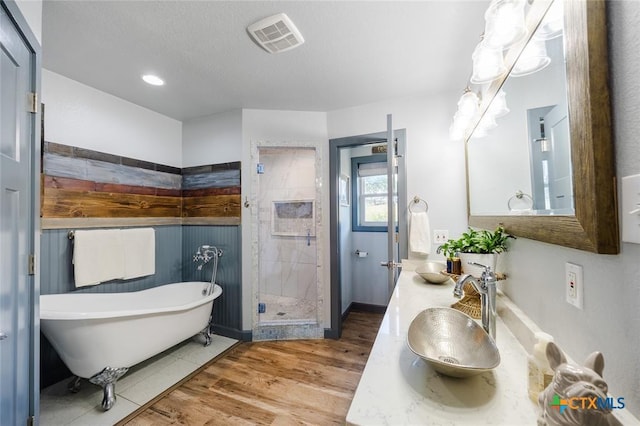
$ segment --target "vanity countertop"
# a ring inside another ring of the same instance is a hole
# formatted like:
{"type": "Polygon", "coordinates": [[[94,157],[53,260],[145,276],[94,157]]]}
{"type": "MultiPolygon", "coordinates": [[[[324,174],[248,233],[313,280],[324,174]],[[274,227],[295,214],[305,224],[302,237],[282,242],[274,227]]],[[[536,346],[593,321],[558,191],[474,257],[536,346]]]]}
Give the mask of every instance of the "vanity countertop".
{"type": "Polygon", "coordinates": [[[510,331],[499,316],[496,322],[498,346],[502,363],[491,372],[464,379],[451,378],[435,372],[425,361],[410,350],[406,342],[409,325],[418,313],[429,307],[448,307],[458,300],[453,297],[453,284],[451,280],[442,285],[428,284],[413,271],[404,270],[399,278],[346,418],[347,424],[360,425],[386,424],[393,425],[535,425],[539,408],[528,398],[527,385],[527,354],[522,345],[510,331]]]}

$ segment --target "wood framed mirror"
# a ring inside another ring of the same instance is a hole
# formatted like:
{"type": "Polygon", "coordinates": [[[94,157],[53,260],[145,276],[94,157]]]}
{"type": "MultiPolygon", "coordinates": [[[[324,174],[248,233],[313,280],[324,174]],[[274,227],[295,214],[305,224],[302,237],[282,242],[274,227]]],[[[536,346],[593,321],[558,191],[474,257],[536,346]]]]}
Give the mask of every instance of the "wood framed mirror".
{"type": "MultiPolygon", "coordinates": [[[[526,238],[603,254],[614,254],[619,252],[619,239],[614,152],[611,131],[611,111],[609,95],[606,13],[604,0],[564,0],[564,25],[567,97],[570,135],[571,165],[575,214],[557,215],[473,215],[468,195],[468,206],[469,222],[471,226],[489,229],[502,225],[509,233],[526,238]]],[[[540,23],[551,2],[547,0],[529,0],[528,26],[534,31],[540,23]]],[[[487,100],[496,95],[508,76],[495,81],[485,93],[487,100]]],[[[519,52],[508,51],[504,59],[513,66],[524,46],[519,46],[519,52]]],[[[467,167],[467,187],[469,191],[469,167],[467,167]]],[[[489,102],[482,102],[485,111],[489,102]]],[[[466,144],[473,143],[472,139],[467,139],[466,144]]]]}

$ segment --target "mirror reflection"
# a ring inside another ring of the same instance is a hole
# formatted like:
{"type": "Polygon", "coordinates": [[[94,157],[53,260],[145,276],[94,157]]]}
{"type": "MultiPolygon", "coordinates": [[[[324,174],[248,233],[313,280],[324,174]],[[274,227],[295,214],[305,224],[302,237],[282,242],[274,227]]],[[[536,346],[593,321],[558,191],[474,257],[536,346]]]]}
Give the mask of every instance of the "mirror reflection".
{"type": "Polygon", "coordinates": [[[470,215],[573,215],[575,211],[572,176],[564,43],[562,27],[562,1],[555,1],[545,18],[519,57],[507,79],[473,132],[467,144],[469,183],[470,215]]]}

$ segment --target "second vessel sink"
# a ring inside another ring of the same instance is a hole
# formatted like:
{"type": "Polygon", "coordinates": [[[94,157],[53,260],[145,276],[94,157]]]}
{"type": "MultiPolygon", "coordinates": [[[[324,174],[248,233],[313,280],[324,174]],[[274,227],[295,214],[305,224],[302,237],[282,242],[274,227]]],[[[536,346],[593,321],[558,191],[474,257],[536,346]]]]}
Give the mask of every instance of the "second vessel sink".
{"type": "Polygon", "coordinates": [[[460,311],[450,308],[439,307],[427,309],[419,313],[410,324],[407,340],[409,348],[416,354],[423,358],[437,371],[448,376],[459,377],[467,377],[482,373],[496,368],[500,362],[500,355],[495,343],[480,325],[470,317],[460,311]]]}

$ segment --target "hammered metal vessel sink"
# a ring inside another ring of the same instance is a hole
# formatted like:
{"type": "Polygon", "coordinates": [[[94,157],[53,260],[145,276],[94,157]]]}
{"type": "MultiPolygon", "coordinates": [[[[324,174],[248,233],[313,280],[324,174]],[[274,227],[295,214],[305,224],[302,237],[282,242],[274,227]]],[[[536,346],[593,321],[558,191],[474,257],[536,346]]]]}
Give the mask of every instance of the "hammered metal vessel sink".
{"type": "Polygon", "coordinates": [[[419,275],[426,281],[433,284],[441,284],[449,281],[449,276],[445,275],[441,273],[442,270],[446,270],[446,264],[440,262],[436,262],[430,261],[416,268],[415,272],[419,275]]]}
{"type": "Polygon", "coordinates": [[[456,377],[467,377],[482,373],[496,368],[500,362],[500,355],[495,343],[485,331],[481,325],[465,314],[455,309],[440,307],[425,309],[416,316],[409,327],[407,340],[409,348],[416,354],[424,359],[437,371],[445,375],[456,377]]]}

